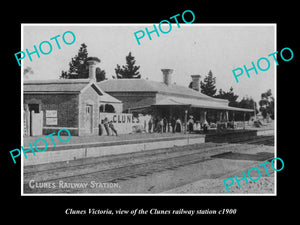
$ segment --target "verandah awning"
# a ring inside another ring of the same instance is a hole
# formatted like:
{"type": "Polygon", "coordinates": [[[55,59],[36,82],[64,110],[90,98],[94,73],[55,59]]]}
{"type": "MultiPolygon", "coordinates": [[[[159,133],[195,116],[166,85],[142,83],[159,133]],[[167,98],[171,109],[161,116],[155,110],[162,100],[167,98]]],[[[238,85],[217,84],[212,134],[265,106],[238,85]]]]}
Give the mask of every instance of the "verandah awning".
{"type": "Polygon", "coordinates": [[[249,112],[253,112],[255,110],[249,109],[234,107],[232,107],[218,102],[202,100],[200,99],[193,99],[173,97],[167,97],[163,99],[154,104],[156,106],[189,106],[197,108],[212,109],[226,110],[235,111],[249,112]]]}

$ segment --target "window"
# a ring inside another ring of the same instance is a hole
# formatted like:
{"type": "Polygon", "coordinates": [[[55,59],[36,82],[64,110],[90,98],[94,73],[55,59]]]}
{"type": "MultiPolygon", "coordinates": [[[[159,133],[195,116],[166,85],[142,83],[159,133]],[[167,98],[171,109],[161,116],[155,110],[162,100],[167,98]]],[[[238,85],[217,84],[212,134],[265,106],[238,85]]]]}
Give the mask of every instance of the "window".
{"type": "Polygon", "coordinates": [[[101,112],[104,112],[104,105],[101,105],[99,108],[100,113],[101,112]]]}
{"type": "Polygon", "coordinates": [[[88,105],[86,107],[86,114],[90,114],[91,107],[88,105]]]}
{"type": "Polygon", "coordinates": [[[114,113],[115,113],[115,111],[114,107],[110,104],[105,104],[105,112],[114,113]]]}
{"type": "Polygon", "coordinates": [[[109,104],[104,104],[106,105],[100,105],[99,110],[101,112],[115,113],[115,109],[113,105],[109,104]]]}

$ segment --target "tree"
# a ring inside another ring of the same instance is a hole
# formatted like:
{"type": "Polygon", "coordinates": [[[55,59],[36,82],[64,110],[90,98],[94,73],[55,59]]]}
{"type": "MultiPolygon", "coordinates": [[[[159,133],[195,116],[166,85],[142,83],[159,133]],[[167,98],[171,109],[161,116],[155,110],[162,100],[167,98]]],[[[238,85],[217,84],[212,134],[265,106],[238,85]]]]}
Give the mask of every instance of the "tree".
{"type": "Polygon", "coordinates": [[[205,77],[203,82],[201,81],[200,80],[201,93],[202,93],[209,96],[214,97],[215,94],[217,90],[215,85],[216,83],[216,78],[214,77],[213,76],[211,69],[206,77],[205,77]]]}
{"type": "Polygon", "coordinates": [[[141,78],[141,76],[139,72],[138,71],[140,67],[141,66],[136,66],[134,65],[136,61],[134,57],[130,54],[132,53],[130,51],[127,57],[126,55],[126,63],[125,67],[123,64],[122,69],[117,63],[117,68],[116,66],[115,71],[117,79],[124,79],[137,78],[141,78]]]}
{"type": "Polygon", "coordinates": [[[232,86],[228,92],[226,92],[221,89],[219,89],[219,94],[215,95],[214,97],[222,99],[227,99],[229,102],[229,106],[236,107],[237,107],[238,103],[236,100],[237,100],[239,96],[234,94],[232,86]]]}
{"type": "Polygon", "coordinates": [[[27,66],[28,67],[24,68],[23,74],[23,78],[25,79],[29,79],[29,75],[35,74],[34,73],[31,67],[27,66]]]}
{"type": "MultiPolygon", "coordinates": [[[[248,109],[254,109],[254,105],[255,105],[256,113],[258,113],[257,107],[257,103],[250,97],[246,96],[247,97],[243,97],[243,99],[239,102],[237,103],[236,107],[248,109]]],[[[238,120],[243,120],[244,118],[244,112],[240,112],[239,111],[235,112],[235,119],[238,120]]],[[[246,115],[245,120],[249,120],[252,113],[246,113],[246,115]]]]}
{"type": "Polygon", "coordinates": [[[96,69],[96,81],[98,82],[102,81],[106,79],[105,74],[106,76],[106,72],[103,70],[101,70],[98,66],[96,69]]]}
{"type": "Polygon", "coordinates": [[[262,115],[264,118],[264,119],[269,115],[273,120],[274,118],[274,97],[272,96],[271,89],[270,89],[266,92],[261,94],[261,101],[260,99],[259,104],[260,106],[259,111],[261,111],[262,115]]]}
{"type": "MultiPolygon", "coordinates": [[[[67,71],[62,71],[60,78],[65,79],[85,79],[89,78],[89,74],[87,60],[88,57],[87,46],[85,43],[82,43],[77,55],[71,59],[71,61],[69,64],[69,70],[67,71]]],[[[104,80],[105,78],[105,73],[104,69],[103,72],[99,67],[98,71],[98,76],[100,81],[101,80],[100,77],[103,77],[104,74],[104,80]]],[[[97,78],[97,70],[96,72],[96,80],[97,78]]]]}
{"type": "Polygon", "coordinates": [[[82,43],[77,55],[71,59],[71,61],[69,64],[69,70],[67,71],[62,71],[60,78],[67,79],[71,79],[88,78],[88,68],[86,64],[86,60],[88,56],[87,47],[88,46],[84,44],[86,43],[82,43]]]}
{"type": "Polygon", "coordinates": [[[254,105],[255,105],[256,113],[258,113],[257,107],[257,103],[250,97],[251,98],[247,97],[243,97],[243,99],[238,103],[238,107],[240,108],[253,109],[254,109],[254,105]]]}

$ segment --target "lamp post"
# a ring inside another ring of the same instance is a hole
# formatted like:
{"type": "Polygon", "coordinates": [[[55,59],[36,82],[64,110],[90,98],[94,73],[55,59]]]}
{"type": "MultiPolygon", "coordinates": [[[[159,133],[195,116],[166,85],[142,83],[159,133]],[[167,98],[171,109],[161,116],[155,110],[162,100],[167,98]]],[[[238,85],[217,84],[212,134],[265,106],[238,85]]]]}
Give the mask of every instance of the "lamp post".
{"type": "Polygon", "coordinates": [[[185,130],[184,134],[187,134],[187,143],[189,146],[189,132],[187,132],[187,116],[188,110],[185,110],[185,130]]]}
{"type": "Polygon", "coordinates": [[[185,115],[184,119],[185,125],[185,129],[184,134],[188,133],[187,132],[187,114],[188,110],[185,110],[185,115]]]}

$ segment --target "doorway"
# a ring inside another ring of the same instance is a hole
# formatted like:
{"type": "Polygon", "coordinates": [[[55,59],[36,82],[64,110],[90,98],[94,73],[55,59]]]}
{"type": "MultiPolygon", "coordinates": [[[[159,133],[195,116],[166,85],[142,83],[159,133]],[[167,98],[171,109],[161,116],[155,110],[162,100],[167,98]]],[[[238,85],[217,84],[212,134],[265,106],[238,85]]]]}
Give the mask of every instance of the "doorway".
{"type": "Polygon", "coordinates": [[[88,133],[93,133],[93,106],[91,105],[86,105],[86,110],[85,123],[86,129],[88,133]]]}
{"type": "Polygon", "coordinates": [[[40,109],[39,104],[28,104],[28,106],[29,112],[34,111],[34,113],[39,113],[40,109]]]}
{"type": "Polygon", "coordinates": [[[28,107],[29,115],[28,117],[26,116],[27,119],[29,117],[29,132],[28,132],[30,136],[37,136],[42,135],[43,127],[43,113],[40,109],[40,104],[28,104],[28,107]]]}

